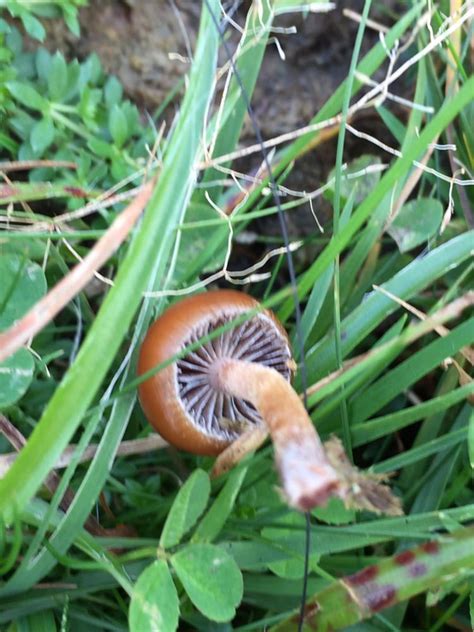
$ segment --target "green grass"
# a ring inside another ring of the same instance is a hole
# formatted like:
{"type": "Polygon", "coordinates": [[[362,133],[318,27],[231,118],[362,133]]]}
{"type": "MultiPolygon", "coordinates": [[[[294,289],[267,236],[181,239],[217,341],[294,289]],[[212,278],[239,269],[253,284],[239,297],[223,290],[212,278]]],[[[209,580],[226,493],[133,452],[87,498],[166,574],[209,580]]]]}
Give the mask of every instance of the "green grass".
{"type": "MultiPolygon", "coordinates": [[[[83,290],[33,341],[30,350],[20,350],[0,369],[0,413],[27,438],[26,446],[0,482],[0,628],[7,630],[120,630],[177,629],[216,630],[296,630],[304,566],[305,526],[303,517],[290,510],[278,495],[271,447],[265,446],[219,481],[208,479],[213,459],[165,450],[123,457],[116,454],[121,441],[141,438],[151,433],[136,398],[136,353],[149,323],[175,299],[173,292],[195,286],[200,277],[223,269],[231,225],[234,237],[254,219],[278,213],[265,181],[255,187],[230,219],[217,214],[204,193],[221,209],[238,190],[214,183],[224,176],[214,164],[196,176],[205,155],[203,143],[213,143],[215,159],[236,150],[247,111],[234,77],[220,107],[215,107],[217,61],[226,57],[204,2],[199,33],[176,122],[158,143],[158,160],[147,165],[160,120],[144,125],[117,80],[106,76],[95,56],[79,63],[39,50],[24,54],[19,33],[0,21],[0,52],[2,60],[0,160],[63,160],[76,162],[78,168],[39,166],[0,185],[3,217],[8,211],[11,225],[0,236],[0,329],[4,331],[74,266],[76,260],[61,240],[66,238],[83,258],[125,206],[124,201],[50,229],[55,214],[75,211],[126,178],[126,189],[140,184],[144,171],[157,176],[153,195],[140,222],[103,271],[115,284],[98,295],[83,290]],[[51,488],[43,483],[69,443],[77,444],[76,454],[51,488]],[[126,531],[90,533],[91,515],[105,528],[123,527],[126,531]],[[91,442],[99,445],[92,461],[80,464],[80,456],[91,442]],[[67,509],[60,503],[66,489],[75,493],[67,509]]],[[[474,84],[469,47],[473,21],[464,20],[459,43],[454,37],[423,55],[403,76],[411,99],[426,108],[392,108],[390,100],[370,107],[400,155],[384,154],[385,171],[348,180],[343,165],[345,141],[359,120],[350,116],[362,93],[361,75],[380,78],[387,50],[414,37],[395,69],[431,44],[428,28],[414,29],[428,6],[413,2],[392,19],[390,31],[362,58],[360,52],[373,6],[367,0],[347,78],[312,119],[313,124],[341,114],[334,178],[327,195],[334,208],[333,226],[304,240],[307,265],[297,263],[297,291],[302,307],[301,331],[309,386],[345,367],[308,397],[309,413],[324,437],[339,434],[358,466],[377,474],[393,473],[388,482],[402,501],[406,516],[391,518],[353,511],[336,502],[312,512],[308,594],[309,603],[326,609],[310,629],[399,630],[469,629],[474,624],[473,493],[474,436],[472,368],[466,350],[474,339],[474,325],[466,295],[471,288],[474,233],[465,199],[473,206],[472,187],[450,186],[451,167],[446,150],[436,149],[427,157],[429,170],[417,169],[431,143],[456,143],[456,158],[467,170],[459,179],[472,176],[474,137],[472,129],[474,84]],[[342,578],[367,568],[395,591],[379,611],[347,599],[342,578]],[[421,580],[393,561],[405,549],[429,568],[421,580]],[[401,251],[389,230],[394,210],[409,245],[401,251]],[[453,215],[443,232],[431,214],[452,205],[453,215]],[[422,323],[376,285],[428,315],[422,323]],[[457,85],[446,97],[446,68],[451,64],[457,85]],[[426,541],[436,541],[436,556],[426,560],[426,541]],[[359,355],[357,365],[344,364],[359,355]]],[[[261,14],[254,5],[248,12],[236,62],[246,90],[253,93],[274,15],[265,2],[261,14]]],[[[296,345],[295,307],[281,255],[266,263],[267,278],[245,286],[245,290],[276,311],[296,345]]],[[[314,143],[324,153],[317,130],[278,148],[271,165],[280,184],[314,143]]],[[[48,16],[25,6],[21,19],[34,36],[48,16]]],[[[436,36],[449,5],[436,9],[431,25],[436,36]]],[[[60,9],[74,28],[77,1],[60,9]]],[[[288,214],[305,199],[282,204],[288,214]]],[[[295,2],[278,0],[274,9],[291,8],[295,2]]],[[[13,451],[6,439],[0,438],[1,453],[13,451]]],[[[213,0],[209,8],[219,16],[220,2],[213,0]]]]}

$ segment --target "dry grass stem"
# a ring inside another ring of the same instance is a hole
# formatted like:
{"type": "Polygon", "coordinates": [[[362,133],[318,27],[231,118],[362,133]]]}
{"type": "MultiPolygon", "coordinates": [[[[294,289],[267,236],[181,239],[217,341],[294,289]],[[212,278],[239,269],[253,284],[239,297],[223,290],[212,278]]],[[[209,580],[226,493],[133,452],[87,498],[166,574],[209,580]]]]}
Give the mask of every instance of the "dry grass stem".
{"type": "Polygon", "coordinates": [[[108,230],[89,252],[87,256],[42,299],[22,318],[6,331],[0,334],[0,361],[4,360],[24,345],[48,323],[52,320],[57,313],[86,286],[95,273],[109,258],[126,238],[137,221],[150,197],[154,184],[152,180],[145,185],[137,196],[129,205],[114,221],[108,230]]]}
{"type": "MultiPolygon", "coordinates": [[[[397,69],[393,70],[394,64],[399,55],[405,48],[391,52],[387,51],[390,61],[390,67],[385,79],[374,87],[349,108],[347,121],[351,120],[358,111],[380,104],[380,98],[385,99],[388,92],[388,87],[404,74],[413,66],[439,46],[454,33],[460,29],[463,24],[474,16],[474,7],[470,6],[456,21],[452,22],[451,18],[447,19],[440,28],[437,35],[431,38],[429,43],[415,55],[411,57],[397,69]]],[[[268,140],[264,144],[265,148],[275,147],[284,143],[292,141],[301,136],[334,127],[329,133],[336,134],[342,117],[338,115],[318,123],[310,124],[292,132],[280,135],[268,140]]],[[[247,147],[200,163],[199,168],[205,169],[246,156],[261,150],[261,145],[257,143],[247,147]]],[[[422,27],[428,19],[426,15],[419,23],[418,28],[422,27]]],[[[465,186],[467,182],[461,181],[465,186]]]]}
{"type": "MultiPolygon", "coordinates": [[[[151,452],[168,447],[168,443],[158,434],[151,434],[145,438],[121,442],[116,452],[116,456],[127,456],[151,452]]],[[[55,465],[53,469],[62,469],[67,467],[74,457],[77,450],[77,445],[71,444],[63,453],[55,465]]],[[[8,453],[0,456],[0,477],[4,476],[17,457],[17,453],[8,453]]],[[[79,457],[78,463],[84,463],[92,460],[97,452],[99,445],[90,443],[79,457]]],[[[18,451],[22,446],[22,444],[14,445],[9,437],[10,442],[18,451]]],[[[0,431],[4,434],[3,430],[2,417],[0,414],[0,431]]]]}
{"type": "Polygon", "coordinates": [[[10,161],[0,162],[0,172],[15,171],[22,171],[40,168],[62,168],[77,169],[77,164],[71,161],[51,160],[30,160],[26,161],[10,161]]]}
{"type": "MultiPolygon", "coordinates": [[[[369,18],[365,22],[368,27],[378,32],[384,33],[388,33],[390,29],[376,21],[369,18]]],[[[360,23],[362,18],[360,13],[357,12],[350,9],[344,8],[343,11],[343,15],[349,19],[353,20],[357,23],[360,23]]]]}
{"type": "MultiPolygon", "coordinates": [[[[373,285],[374,289],[382,293],[389,298],[423,321],[428,321],[433,317],[431,317],[402,299],[382,287],[377,285],[373,285]]],[[[474,363],[474,350],[469,347],[465,347],[459,351],[468,361],[472,366],[474,363]]],[[[433,330],[441,336],[447,336],[450,332],[444,325],[433,323],[433,330]]],[[[466,295],[467,297],[474,296],[474,291],[466,295]]]]}

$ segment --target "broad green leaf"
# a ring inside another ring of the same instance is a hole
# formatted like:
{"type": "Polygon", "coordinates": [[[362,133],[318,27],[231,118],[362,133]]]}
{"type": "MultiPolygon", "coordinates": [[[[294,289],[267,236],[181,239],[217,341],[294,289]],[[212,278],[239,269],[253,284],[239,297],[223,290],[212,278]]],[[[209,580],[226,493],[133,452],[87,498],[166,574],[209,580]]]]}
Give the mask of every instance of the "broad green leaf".
{"type": "MultiPolygon", "coordinates": [[[[66,92],[62,100],[66,102],[72,100],[72,97],[76,101],[79,96],[79,87],[81,66],[79,62],[75,59],[67,65],[67,81],[66,92]]],[[[77,158],[77,154],[75,154],[75,159],[77,158]]]]}
{"type": "Polygon", "coordinates": [[[11,405],[20,399],[26,391],[31,383],[34,372],[34,361],[30,352],[26,349],[22,348],[4,361],[0,363],[0,409],[3,409],[11,405]]]}
{"type": "Polygon", "coordinates": [[[48,89],[50,97],[54,101],[62,101],[65,95],[68,83],[68,74],[66,62],[62,54],[59,51],[53,56],[48,75],[48,89]]]}
{"type": "Polygon", "coordinates": [[[331,498],[326,506],[317,508],[312,510],[312,514],[318,518],[319,520],[329,524],[337,525],[348,524],[354,522],[356,514],[354,510],[346,508],[342,500],[335,498],[331,498]]]}
{"type": "Polygon", "coordinates": [[[52,57],[51,53],[47,50],[41,46],[38,50],[35,56],[35,65],[38,76],[42,81],[47,81],[51,66],[52,62],[52,57]]]}
{"type": "Polygon", "coordinates": [[[36,110],[43,111],[47,108],[48,104],[47,100],[42,97],[31,85],[17,81],[9,81],[6,85],[10,93],[14,97],[22,104],[31,109],[36,110]]]}
{"type": "Polygon", "coordinates": [[[168,514],[160,539],[160,546],[164,548],[169,548],[178,544],[181,540],[184,534],[192,528],[206,507],[210,493],[210,483],[208,474],[202,470],[196,469],[184,484],[179,491],[168,514]]]}
{"type": "MultiPolygon", "coordinates": [[[[272,562],[268,564],[269,569],[275,574],[280,577],[290,579],[298,579],[303,577],[305,569],[305,549],[304,545],[300,550],[292,548],[294,534],[296,530],[303,532],[305,531],[305,516],[296,512],[291,512],[278,521],[283,525],[288,525],[289,529],[281,528],[274,528],[270,527],[262,529],[262,535],[267,541],[269,540],[276,548],[280,548],[288,553],[288,559],[272,562]]],[[[310,556],[310,569],[319,559],[319,555],[313,552],[310,556]]]]}
{"type": "Polygon", "coordinates": [[[139,113],[138,108],[129,101],[124,101],[121,105],[121,110],[125,118],[127,125],[127,138],[129,137],[140,129],[140,117],[139,113]]]}
{"type": "Polygon", "coordinates": [[[158,560],[146,568],[140,575],[135,584],[130,602],[129,617],[130,632],[175,632],[178,626],[179,618],[179,602],[178,595],[167,564],[164,560],[158,560]]]}
{"type": "Polygon", "coordinates": [[[121,101],[123,94],[123,90],[122,85],[115,76],[111,75],[107,80],[104,87],[104,94],[106,105],[110,107],[117,103],[121,101]]]}
{"type": "Polygon", "coordinates": [[[121,147],[127,138],[128,134],[128,128],[127,119],[119,104],[114,104],[110,113],[109,120],[109,129],[115,144],[119,147],[121,147]]]}
{"type": "MultiPolygon", "coordinates": [[[[90,124],[96,115],[98,107],[102,97],[101,90],[92,88],[89,86],[85,86],[81,91],[81,98],[79,106],[79,113],[86,123],[90,124]]],[[[90,139],[89,144],[93,141],[99,143],[106,144],[105,142],[96,137],[90,139]]],[[[85,67],[82,65],[81,70],[85,67]]]]}
{"type": "Polygon", "coordinates": [[[88,145],[92,151],[100,157],[105,158],[109,158],[109,159],[113,157],[113,147],[108,143],[97,138],[92,138],[88,141],[88,145]]]}
{"type": "Polygon", "coordinates": [[[198,526],[192,539],[194,541],[211,541],[217,537],[225,523],[233,508],[236,499],[246,475],[248,468],[240,466],[231,471],[225,484],[218,496],[198,526]]]}
{"type": "Polygon", "coordinates": [[[388,228],[387,231],[396,242],[401,252],[406,252],[426,242],[435,235],[441,224],[443,213],[443,208],[440,202],[433,198],[419,198],[404,204],[388,228]]]}
{"type": "Polygon", "coordinates": [[[235,609],[242,599],[243,591],[243,581],[241,573],[233,558],[220,547],[209,544],[191,544],[171,557],[171,563],[177,574],[192,603],[209,619],[222,622],[231,620],[235,614],[235,609]]]}
{"type": "Polygon", "coordinates": [[[12,29],[11,28],[9,24],[2,18],[0,18],[0,34],[2,34],[2,35],[10,33],[12,29]]]}
{"type": "Polygon", "coordinates": [[[64,18],[65,22],[69,29],[76,37],[80,37],[80,24],[77,17],[76,13],[71,11],[67,11],[67,6],[63,8],[65,9],[64,18]]]}
{"type": "Polygon", "coordinates": [[[28,34],[33,38],[39,41],[43,42],[46,34],[45,30],[43,26],[39,20],[31,13],[27,11],[23,11],[20,16],[24,27],[28,34]]]}
{"type": "MultiPolygon", "coordinates": [[[[340,195],[343,200],[347,200],[354,193],[354,205],[356,206],[360,204],[376,186],[380,180],[381,175],[381,171],[376,169],[381,165],[381,158],[371,155],[362,155],[349,163],[346,170],[343,171],[340,186],[340,195]]],[[[325,197],[332,200],[334,195],[334,182],[325,193],[325,197]]],[[[331,170],[327,181],[335,180],[335,168],[331,170]]]]}
{"type": "Polygon", "coordinates": [[[46,281],[44,273],[39,265],[18,255],[10,254],[8,255],[0,256],[0,331],[6,329],[25,314],[29,308],[37,302],[46,292],[46,281]]]}
{"type": "Polygon", "coordinates": [[[35,152],[40,155],[51,145],[54,140],[55,132],[54,124],[50,118],[45,117],[35,124],[35,125],[32,129],[30,137],[30,142],[31,146],[35,152]]]}

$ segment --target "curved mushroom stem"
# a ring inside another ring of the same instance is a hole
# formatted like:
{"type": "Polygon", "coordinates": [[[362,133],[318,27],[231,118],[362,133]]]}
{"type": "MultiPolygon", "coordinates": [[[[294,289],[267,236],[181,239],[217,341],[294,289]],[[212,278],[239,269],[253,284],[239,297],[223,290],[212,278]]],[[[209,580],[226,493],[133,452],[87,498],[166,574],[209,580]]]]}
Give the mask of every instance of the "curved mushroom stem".
{"type": "Polygon", "coordinates": [[[318,505],[325,504],[330,496],[344,496],[345,492],[340,476],[329,460],[317,433],[299,397],[285,378],[275,370],[260,364],[232,359],[221,359],[213,365],[210,376],[214,386],[236,397],[244,399],[253,404],[265,422],[273,440],[276,462],[285,495],[289,504],[298,509],[306,511],[318,505]]]}

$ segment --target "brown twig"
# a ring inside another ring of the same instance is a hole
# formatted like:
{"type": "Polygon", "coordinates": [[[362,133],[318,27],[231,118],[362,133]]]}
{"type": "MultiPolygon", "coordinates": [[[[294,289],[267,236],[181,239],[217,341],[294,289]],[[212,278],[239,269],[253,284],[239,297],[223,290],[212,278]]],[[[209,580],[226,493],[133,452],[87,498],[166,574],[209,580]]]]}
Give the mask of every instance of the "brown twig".
{"type": "Polygon", "coordinates": [[[51,160],[30,160],[28,161],[12,161],[0,162],[0,172],[29,170],[37,168],[62,168],[77,169],[77,164],[71,161],[51,160]]]}
{"type": "MultiPolygon", "coordinates": [[[[116,452],[117,456],[126,456],[145,453],[168,447],[168,443],[163,438],[157,434],[151,434],[145,438],[127,441],[123,441],[119,446],[116,452]]],[[[77,448],[77,444],[71,444],[66,448],[54,467],[54,469],[62,469],[68,466],[76,452],[77,448]]],[[[17,457],[17,453],[11,453],[0,455],[0,477],[4,476],[17,457]]],[[[93,459],[98,449],[98,444],[91,444],[84,449],[77,462],[83,463],[93,459]]],[[[7,436],[7,434],[3,431],[2,418],[0,414],[0,431],[7,436]]],[[[21,443],[18,448],[9,437],[10,443],[18,450],[22,447],[21,443]]]]}

